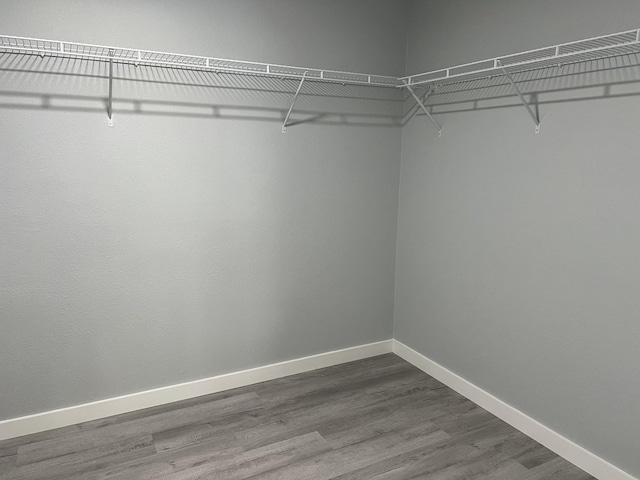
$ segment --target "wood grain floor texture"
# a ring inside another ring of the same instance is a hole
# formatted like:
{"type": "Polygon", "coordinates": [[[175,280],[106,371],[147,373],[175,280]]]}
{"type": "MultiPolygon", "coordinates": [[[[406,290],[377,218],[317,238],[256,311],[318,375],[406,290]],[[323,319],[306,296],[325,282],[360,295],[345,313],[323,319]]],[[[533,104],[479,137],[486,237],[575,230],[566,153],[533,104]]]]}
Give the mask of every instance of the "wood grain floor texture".
{"type": "Polygon", "coordinates": [[[276,480],[468,480],[585,480],[593,478],[463,397],[393,354],[388,354],[199,398],[0,442],[0,480],[66,479],[103,480],[271,479],[276,480]]]}

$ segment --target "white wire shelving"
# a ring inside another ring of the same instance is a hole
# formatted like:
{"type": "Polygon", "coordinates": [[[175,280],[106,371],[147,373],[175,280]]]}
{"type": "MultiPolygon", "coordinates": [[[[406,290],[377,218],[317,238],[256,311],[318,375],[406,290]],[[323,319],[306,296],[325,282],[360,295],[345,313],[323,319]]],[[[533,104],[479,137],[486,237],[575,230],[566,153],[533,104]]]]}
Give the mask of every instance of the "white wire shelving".
{"type": "Polygon", "coordinates": [[[403,77],[398,80],[412,86],[427,84],[435,84],[442,85],[465,80],[484,78],[503,74],[505,69],[510,73],[546,68],[552,66],[557,66],[630,54],[640,52],[640,29],[633,30],[565,43],[469,63],[403,77]]]}
{"type": "Polygon", "coordinates": [[[522,72],[545,69],[551,67],[562,67],[571,64],[593,61],[640,53],[640,29],[636,29],[536,49],[454,66],[442,69],[402,77],[398,79],[415,99],[418,106],[436,126],[441,134],[441,128],[423,103],[439,89],[448,85],[501,76],[506,78],[534,123],[536,134],[540,132],[540,119],[528,103],[514,79],[514,75],[522,72]],[[415,94],[414,87],[428,87],[427,93],[421,98],[415,94]]]}
{"type": "Polygon", "coordinates": [[[523,72],[640,53],[640,28],[521,52],[417,74],[401,77],[293,66],[173,53],[34,38],[0,35],[0,53],[22,54],[95,60],[109,63],[109,99],[108,110],[109,124],[112,125],[112,88],[114,63],[223,73],[300,80],[283,125],[283,133],[286,132],[287,123],[304,82],[319,82],[388,88],[401,88],[407,90],[416,102],[417,110],[421,110],[437,128],[440,136],[442,129],[426,105],[427,99],[439,89],[447,85],[501,76],[506,78],[535,124],[537,134],[540,130],[540,121],[512,76],[523,72]],[[415,88],[427,88],[426,94],[420,96],[415,93],[415,88]]]}
{"type": "Polygon", "coordinates": [[[397,87],[401,84],[398,78],[390,76],[274,64],[173,53],[78,43],[62,41],[0,35],[0,52],[23,53],[64,57],[71,57],[126,64],[209,71],[223,73],[298,79],[312,81],[382,87],[397,87]]]}
{"type": "Polygon", "coordinates": [[[113,126],[112,110],[113,92],[113,64],[118,63],[138,66],[142,65],[156,67],[184,69],[232,74],[295,79],[300,81],[291,105],[282,125],[282,132],[286,133],[289,119],[298,96],[305,81],[333,83],[375,87],[394,88],[401,86],[400,80],[396,77],[381,75],[341,71],[237,60],[137,49],[34,38],[0,35],[0,53],[28,54],[35,55],[85,59],[109,63],[108,111],[108,126],[113,126]]]}

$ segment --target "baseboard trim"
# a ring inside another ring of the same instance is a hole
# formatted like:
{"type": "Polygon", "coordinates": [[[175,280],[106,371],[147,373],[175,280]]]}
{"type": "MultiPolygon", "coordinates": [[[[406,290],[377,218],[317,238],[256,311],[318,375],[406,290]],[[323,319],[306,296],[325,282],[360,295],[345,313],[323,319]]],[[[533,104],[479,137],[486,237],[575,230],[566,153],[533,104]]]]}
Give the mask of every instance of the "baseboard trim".
{"type": "Polygon", "coordinates": [[[434,361],[396,340],[393,340],[393,352],[402,358],[501,419],[598,479],[603,480],[639,480],[544,425],[434,361]]]}
{"type": "Polygon", "coordinates": [[[0,440],[4,440],[102,418],[201,396],[327,367],[392,352],[393,340],[386,340],[380,342],[372,343],[314,355],[222,375],[112,398],[12,419],[0,421],[0,440]]]}

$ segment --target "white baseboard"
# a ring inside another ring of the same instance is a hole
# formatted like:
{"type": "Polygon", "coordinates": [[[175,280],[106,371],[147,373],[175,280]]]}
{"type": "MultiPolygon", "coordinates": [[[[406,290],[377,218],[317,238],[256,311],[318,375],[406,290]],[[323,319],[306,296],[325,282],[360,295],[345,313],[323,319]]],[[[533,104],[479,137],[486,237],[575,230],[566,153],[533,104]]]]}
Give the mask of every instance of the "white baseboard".
{"type": "Polygon", "coordinates": [[[209,394],[275,379],[392,352],[392,339],[378,342],[305,357],[260,367],[136,393],[60,409],[12,419],[0,421],[0,440],[12,438],[80,423],[209,394]]]}
{"type": "Polygon", "coordinates": [[[396,340],[386,340],[378,342],[296,359],[260,367],[103,400],[22,417],[0,421],[0,440],[12,438],[94,420],[249,385],[387,353],[393,352],[501,419],[600,480],[639,480],[523,413],[425,356],[396,340]]]}
{"type": "Polygon", "coordinates": [[[402,358],[483,408],[593,476],[601,480],[637,480],[636,478],[568,439],[499,399],[432,360],[398,341],[393,339],[393,352],[402,358]]]}

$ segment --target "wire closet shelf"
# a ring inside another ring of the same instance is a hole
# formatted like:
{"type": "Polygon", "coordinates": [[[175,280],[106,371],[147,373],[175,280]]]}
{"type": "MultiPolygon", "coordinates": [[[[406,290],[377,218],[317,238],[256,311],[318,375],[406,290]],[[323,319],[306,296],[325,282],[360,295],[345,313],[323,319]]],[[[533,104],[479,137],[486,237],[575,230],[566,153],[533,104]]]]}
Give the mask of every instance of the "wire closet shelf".
{"type": "Polygon", "coordinates": [[[425,103],[428,98],[443,87],[496,77],[505,77],[534,124],[536,134],[540,134],[541,124],[539,112],[531,107],[515,78],[516,74],[581,63],[599,61],[615,57],[628,56],[635,56],[632,63],[637,65],[640,61],[637,55],[640,51],[640,29],[635,29],[536,49],[454,66],[446,68],[398,78],[402,85],[415,100],[417,107],[416,112],[420,109],[438,130],[438,136],[442,135],[442,129],[425,103]],[[419,87],[428,89],[423,96],[417,95],[414,89],[419,87]]]}
{"type": "Polygon", "coordinates": [[[299,79],[297,80],[313,81],[383,87],[398,87],[400,83],[397,77],[381,75],[312,68],[228,59],[155,51],[42,39],[0,35],[0,52],[9,53],[36,54],[42,56],[70,57],[125,64],[208,71],[223,73],[299,79]]]}
{"type": "Polygon", "coordinates": [[[434,85],[444,85],[466,81],[504,75],[505,71],[512,74],[521,72],[590,61],[594,61],[614,57],[640,53],[640,29],[628,31],[560,44],[483,60],[449,67],[441,69],[398,78],[403,86],[434,85]]]}
{"type": "MultiPolygon", "coordinates": [[[[405,89],[416,102],[417,109],[422,111],[436,127],[440,137],[442,129],[426,105],[427,98],[442,86],[500,76],[506,78],[536,126],[536,133],[540,132],[540,119],[527,102],[513,75],[519,73],[640,53],[640,28],[521,52],[417,74],[399,77],[246,61],[90,44],[4,35],[0,35],[0,53],[22,54],[95,60],[109,63],[109,106],[108,113],[111,126],[112,76],[113,63],[206,71],[231,74],[271,77],[299,80],[299,84],[283,126],[285,133],[288,120],[304,82],[322,82],[377,87],[405,89]],[[426,94],[418,96],[414,88],[427,88],[426,94]]],[[[640,63],[637,57],[635,63],[640,63]]]]}

